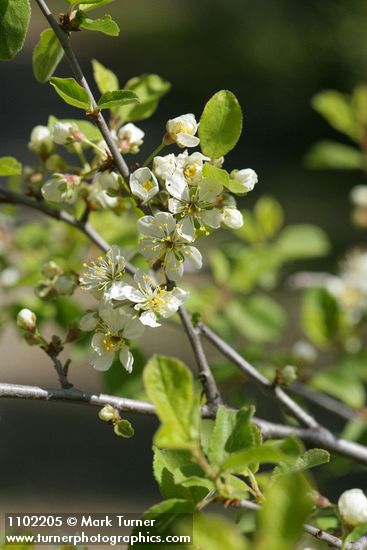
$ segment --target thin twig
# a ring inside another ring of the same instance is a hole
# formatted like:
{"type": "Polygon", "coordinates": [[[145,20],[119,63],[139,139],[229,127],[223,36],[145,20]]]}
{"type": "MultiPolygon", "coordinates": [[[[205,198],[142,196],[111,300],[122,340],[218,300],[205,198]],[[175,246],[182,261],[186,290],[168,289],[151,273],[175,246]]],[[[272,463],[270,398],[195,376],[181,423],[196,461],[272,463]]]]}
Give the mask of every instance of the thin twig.
{"type": "Polygon", "coordinates": [[[362,417],[357,410],[350,407],[330,396],[320,392],[318,392],[300,383],[295,383],[289,386],[289,390],[301,396],[325,410],[329,411],[346,420],[355,420],[362,417]]]}
{"type": "MultiPolygon", "coordinates": [[[[343,549],[348,550],[365,550],[366,546],[362,542],[348,543],[344,543],[341,539],[322,530],[312,525],[304,524],[303,528],[305,532],[335,548],[343,549]]],[[[234,501],[231,505],[238,508],[243,508],[254,511],[259,511],[261,508],[261,506],[254,502],[246,500],[241,500],[239,501],[234,501]]]]}
{"type": "MultiPolygon", "coordinates": [[[[156,415],[154,406],[149,403],[142,401],[84,391],[75,388],[65,389],[60,388],[54,389],[47,389],[35,386],[0,383],[0,398],[15,398],[31,400],[52,401],[50,400],[86,404],[101,407],[110,404],[122,412],[150,415],[156,415]]],[[[324,434],[312,429],[303,429],[274,423],[255,417],[253,421],[261,431],[264,439],[282,439],[294,435],[308,444],[323,448],[346,457],[367,466],[367,447],[335,437],[328,432],[324,434]]],[[[215,418],[216,413],[204,406],[202,412],[202,418],[215,418]]]]}
{"type": "Polygon", "coordinates": [[[262,389],[271,395],[286,408],[289,413],[293,416],[304,426],[315,429],[320,429],[321,427],[316,420],[299,406],[281,387],[273,385],[271,381],[263,375],[241,356],[228,344],[208,327],[204,323],[200,323],[196,326],[206,338],[225,356],[229,359],[237,366],[254,382],[262,389]]]}
{"type": "Polygon", "coordinates": [[[222,402],[219,391],[209,365],[198,333],[193,324],[187,311],[181,306],[178,311],[182,324],[191,344],[196,360],[198,367],[198,377],[202,384],[208,403],[208,407],[215,411],[222,402]]]}
{"type": "Polygon", "coordinates": [[[73,50],[71,46],[69,35],[61,27],[51,12],[44,0],[36,0],[38,6],[50,25],[64,50],[65,56],[76,79],[87,93],[90,100],[91,106],[95,110],[95,118],[93,117],[105,140],[113,158],[116,167],[124,179],[127,181],[130,173],[128,167],[111,134],[107,124],[101,112],[97,110],[97,103],[82,70],[73,50]]]}

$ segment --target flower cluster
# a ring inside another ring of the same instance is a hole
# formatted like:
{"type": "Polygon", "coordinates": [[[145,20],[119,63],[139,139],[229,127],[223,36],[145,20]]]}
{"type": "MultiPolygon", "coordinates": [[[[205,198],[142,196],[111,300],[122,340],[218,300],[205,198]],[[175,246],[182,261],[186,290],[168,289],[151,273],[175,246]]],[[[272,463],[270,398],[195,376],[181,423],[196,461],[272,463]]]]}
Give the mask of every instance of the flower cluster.
{"type": "Polygon", "coordinates": [[[91,358],[91,363],[96,370],[104,371],[109,369],[117,355],[121,364],[131,374],[134,359],[129,349],[130,342],[142,336],[145,326],[154,327],[160,327],[159,319],[168,317],[174,314],[187,298],[187,293],[176,287],[168,291],[166,286],[159,285],[152,276],[138,270],[134,277],[135,286],[127,283],[125,279],[125,260],[119,247],[113,246],[107,253],[89,264],[84,264],[85,270],[80,277],[80,286],[84,289],[90,291],[99,301],[98,311],[89,311],[82,318],[80,322],[80,329],[86,332],[95,332],[91,343],[93,351],[91,358]]]}
{"type": "MultiPolygon", "coordinates": [[[[172,119],[167,122],[161,145],[143,164],[136,164],[127,182],[116,171],[106,143],[87,126],[78,127],[76,122],[53,121],[50,127],[41,126],[34,129],[31,136],[30,149],[40,156],[46,170],[41,174],[32,175],[33,181],[42,181],[40,192],[47,201],[78,209],[83,201],[87,210],[112,209],[118,214],[119,207],[129,203],[124,203],[126,194],[130,194],[143,214],[136,222],[139,239],[138,250],[149,262],[152,272],[137,270],[131,285],[125,273],[126,260],[119,247],[113,245],[107,253],[89,264],[84,264],[84,270],[79,277],[80,286],[91,293],[99,302],[98,310],[84,314],[79,327],[85,331],[93,331],[91,364],[98,370],[108,370],[116,356],[129,373],[132,369],[133,357],[130,351],[130,342],[140,337],[146,327],[160,327],[160,321],[173,315],[187,299],[187,293],[174,285],[188,265],[200,270],[203,258],[195,243],[198,239],[221,227],[237,229],[243,225],[243,215],[237,207],[234,195],[245,195],[253,189],[258,180],[256,173],[250,168],[228,172],[223,169],[224,157],[212,158],[199,151],[189,151],[200,145],[197,122],[193,114],[186,114],[172,119]],[[79,169],[67,164],[57,153],[57,147],[64,147],[69,154],[77,155],[82,165],[79,169]],[[176,145],[182,150],[178,153],[158,154],[168,145],[176,145]],[[52,171],[49,178],[46,171],[52,171]]],[[[137,154],[143,144],[144,132],[131,123],[111,129],[111,137],[122,154],[137,154]]],[[[41,291],[47,295],[54,292],[56,286],[66,282],[61,272],[51,273],[41,291]]]]}

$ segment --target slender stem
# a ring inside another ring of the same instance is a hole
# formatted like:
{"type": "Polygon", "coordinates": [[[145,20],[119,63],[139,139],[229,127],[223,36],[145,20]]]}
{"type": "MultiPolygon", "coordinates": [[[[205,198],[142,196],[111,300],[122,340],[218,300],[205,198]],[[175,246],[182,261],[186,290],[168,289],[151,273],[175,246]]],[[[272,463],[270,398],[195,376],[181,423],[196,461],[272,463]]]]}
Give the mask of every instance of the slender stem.
{"type": "Polygon", "coordinates": [[[182,307],[180,307],[178,312],[182,322],[182,324],[190,342],[195,356],[198,367],[198,376],[208,401],[208,406],[215,411],[222,402],[219,391],[207,360],[201,341],[199,334],[193,325],[188,312],[182,307]]]}
{"type": "Polygon", "coordinates": [[[208,327],[202,323],[198,323],[198,328],[201,332],[219,351],[236,365],[254,382],[262,389],[269,393],[286,408],[289,413],[293,416],[303,425],[309,428],[320,429],[321,427],[316,420],[299,406],[293,399],[288,396],[283,389],[278,386],[274,386],[271,381],[259,372],[230,346],[208,327]]]}
{"type": "Polygon", "coordinates": [[[76,79],[88,94],[92,107],[95,111],[95,115],[94,119],[102,135],[105,140],[113,158],[117,169],[125,180],[128,179],[130,171],[110,132],[107,124],[101,112],[97,108],[97,103],[77,59],[71,46],[69,36],[60,26],[55,18],[52,14],[47,4],[44,0],[36,0],[37,4],[53,30],[63,49],[72,71],[76,79]]]}
{"type": "Polygon", "coordinates": [[[350,407],[330,396],[314,390],[300,383],[295,383],[288,387],[290,391],[305,398],[306,399],[324,409],[337,415],[346,420],[355,420],[362,417],[357,410],[350,407]]]}
{"type": "Polygon", "coordinates": [[[145,167],[149,166],[154,157],[158,155],[162,149],[167,145],[162,141],[162,142],[149,156],[144,162],[143,166],[145,167]]]}
{"type": "MultiPolygon", "coordinates": [[[[118,397],[104,394],[98,394],[80,390],[76,388],[65,389],[61,388],[53,389],[47,389],[35,386],[20,385],[4,383],[0,383],[0,398],[10,398],[47,401],[61,401],[85,404],[100,407],[110,404],[121,411],[147,415],[156,415],[154,406],[147,402],[118,397]]],[[[323,434],[313,429],[304,429],[277,424],[255,417],[253,421],[261,431],[264,439],[282,439],[293,435],[298,437],[307,444],[319,446],[367,466],[367,447],[335,437],[331,434],[323,434]]],[[[215,412],[204,405],[202,412],[202,418],[215,418],[215,412]]]]}
{"type": "MultiPolygon", "coordinates": [[[[303,528],[305,532],[322,541],[336,548],[350,550],[362,550],[366,546],[362,546],[359,542],[353,543],[346,543],[345,548],[343,545],[343,541],[339,538],[332,535],[314,526],[308,524],[304,524],[303,528]]],[[[249,510],[256,511],[262,510],[259,504],[246,500],[241,500],[239,501],[234,501],[231,505],[238,508],[245,508],[249,510]]]]}

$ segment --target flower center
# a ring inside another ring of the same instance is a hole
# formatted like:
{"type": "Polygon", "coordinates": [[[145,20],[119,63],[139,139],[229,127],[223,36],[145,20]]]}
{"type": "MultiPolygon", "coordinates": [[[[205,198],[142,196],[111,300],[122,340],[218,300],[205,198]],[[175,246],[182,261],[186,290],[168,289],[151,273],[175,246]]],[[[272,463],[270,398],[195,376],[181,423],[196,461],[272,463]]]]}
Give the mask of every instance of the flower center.
{"type": "Polygon", "coordinates": [[[117,351],[120,347],[121,341],[121,337],[112,335],[109,331],[107,331],[104,338],[103,339],[102,343],[103,347],[106,352],[117,351]]]}
{"type": "Polygon", "coordinates": [[[145,182],[142,185],[142,186],[145,190],[150,191],[154,186],[153,182],[150,180],[145,182]]]}

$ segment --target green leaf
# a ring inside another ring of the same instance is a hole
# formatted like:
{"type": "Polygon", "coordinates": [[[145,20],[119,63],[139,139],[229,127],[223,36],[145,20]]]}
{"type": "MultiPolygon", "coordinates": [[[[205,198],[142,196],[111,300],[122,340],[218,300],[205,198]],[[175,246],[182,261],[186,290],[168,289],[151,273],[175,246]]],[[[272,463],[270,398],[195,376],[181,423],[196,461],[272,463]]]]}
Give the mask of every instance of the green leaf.
{"type": "Polygon", "coordinates": [[[254,409],[244,408],[238,411],[234,411],[229,409],[224,406],[220,406],[217,413],[211,439],[208,456],[211,464],[216,467],[220,467],[228,458],[232,453],[261,444],[261,439],[258,430],[251,422],[254,409]]]}
{"type": "Polygon", "coordinates": [[[99,62],[93,58],[92,62],[94,78],[101,94],[104,94],[105,92],[117,90],[120,88],[118,79],[116,75],[109,69],[99,62]]]}
{"type": "Polygon", "coordinates": [[[74,78],[60,78],[54,77],[50,79],[50,83],[54,88],[57,93],[67,104],[86,110],[90,109],[90,101],[89,97],[87,93],[77,82],[74,78]]]}
{"type": "Polygon", "coordinates": [[[317,345],[322,347],[327,345],[336,340],[339,334],[341,326],[341,313],[337,302],[333,296],[325,289],[319,288],[307,289],[304,296],[301,315],[302,326],[305,333],[312,342],[317,345]]]}
{"type": "Polygon", "coordinates": [[[270,490],[265,495],[266,499],[262,508],[259,512],[259,523],[260,529],[257,538],[256,550],[291,550],[295,548],[295,543],[302,537],[303,525],[311,511],[313,505],[309,487],[305,480],[298,474],[284,476],[279,478],[275,483],[270,486],[270,490]]]}
{"type": "Polygon", "coordinates": [[[353,90],[352,99],[352,105],[358,122],[361,126],[366,127],[367,123],[367,85],[363,84],[358,86],[353,90]]]}
{"type": "Polygon", "coordinates": [[[311,381],[312,387],[318,390],[326,393],[340,400],[351,407],[356,408],[364,406],[366,399],[366,392],[363,383],[356,372],[344,365],[333,368],[324,370],[314,375],[311,381]]]}
{"type": "Polygon", "coordinates": [[[270,297],[264,294],[256,294],[242,299],[238,299],[230,301],[225,308],[224,313],[227,318],[235,329],[246,337],[254,341],[263,342],[267,342],[276,341],[280,336],[286,324],[286,315],[282,307],[270,297]]]}
{"type": "Polygon", "coordinates": [[[129,438],[133,437],[135,432],[133,427],[129,421],[125,419],[122,419],[122,420],[115,424],[114,426],[114,430],[115,434],[124,438],[129,438]]]}
{"type": "Polygon", "coordinates": [[[139,99],[135,93],[129,90],[124,90],[120,90],[110,91],[105,92],[101,97],[98,102],[98,108],[103,109],[112,108],[133,103],[138,103],[139,99]]]}
{"type": "Polygon", "coordinates": [[[40,39],[34,49],[32,58],[34,75],[37,81],[45,84],[53,74],[61,60],[64,52],[60,43],[52,29],[47,29],[41,32],[40,39]]]}
{"type": "Polygon", "coordinates": [[[15,158],[11,157],[1,157],[0,160],[0,176],[9,176],[20,175],[22,171],[22,165],[15,158]]]}
{"type": "Polygon", "coordinates": [[[139,104],[133,105],[127,105],[119,108],[118,115],[123,123],[143,120],[150,117],[157,109],[160,99],[166,94],[167,94],[171,87],[170,83],[159,76],[155,74],[145,74],[131,79],[125,84],[124,88],[135,92],[139,100],[139,104]]]}
{"type": "MultiPolygon", "coordinates": [[[[99,8],[105,5],[109,4],[115,0],[91,0],[93,1],[88,0],[84,0],[84,1],[78,3],[83,5],[83,11],[87,11],[99,8]]],[[[68,0],[69,2],[74,4],[76,0],[68,0]]]]}
{"type": "MultiPolygon", "coordinates": [[[[102,139],[102,135],[99,130],[97,126],[90,122],[86,120],[70,119],[63,119],[59,122],[69,123],[77,125],[79,129],[90,141],[97,142],[102,139]]],[[[56,118],[51,125],[53,126],[57,120],[56,118]]]]}
{"type": "Polygon", "coordinates": [[[283,224],[284,219],[282,206],[275,199],[269,196],[262,196],[257,202],[254,208],[254,215],[261,233],[267,238],[271,238],[279,231],[283,224]]]}
{"type": "Polygon", "coordinates": [[[194,540],[195,548],[206,550],[245,550],[249,548],[236,525],[228,519],[220,515],[208,514],[205,515],[201,514],[194,516],[194,540]]]}
{"type": "MultiPolygon", "coordinates": [[[[195,512],[195,507],[192,502],[182,499],[175,499],[171,498],[163,501],[149,508],[142,516],[141,520],[150,520],[151,524],[145,527],[139,526],[133,529],[131,535],[139,536],[137,540],[141,540],[139,534],[148,535],[152,537],[160,536],[163,541],[168,536],[179,534],[180,529],[182,535],[183,524],[188,520],[189,524],[193,513],[195,512]]],[[[129,549],[134,550],[146,550],[148,547],[147,543],[134,542],[134,544],[129,545],[129,549]]],[[[176,548],[176,545],[161,543],[158,547],[163,550],[176,548]]]]}
{"type": "Polygon", "coordinates": [[[330,460],[330,456],[329,452],[323,449],[319,449],[315,448],[307,451],[302,454],[295,459],[292,463],[286,464],[282,464],[276,467],[273,471],[271,478],[272,482],[279,478],[281,476],[291,473],[299,473],[303,472],[307,470],[329,462],[330,460]]]}
{"type": "Polygon", "coordinates": [[[359,150],[354,147],[331,141],[326,140],[315,143],[305,157],[305,164],[307,168],[314,169],[340,169],[344,170],[357,169],[362,169],[364,162],[364,155],[359,150]]]}
{"type": "Polygon", "coordinates": [[[361,136],[361,129],[358,123],[349,97],[335,90],[326,90],[320,92],[313,97],[312,101],[312,105],[315,110],[325,118],[332,127],[348,136],[352,139],[358,142],[361,136]]]}
{"type": "Polygon", "coordinates": [[[226,154],[234,148],[241,134],[242,128],[242,111],[237,99],[234,94],[226,90],[223,90],[216,93],[206,104],[200,120],[198,132],[200,140],[201,149],[204,154],[214,159],[226,154]]]}
{"type": "Polygon", "coordinates": [[[166,498],[183,498],[194,502],[198,502],[202,500],[214,486],[213,482],[203,477],[203,473],[199,465],[193,462],[191,453],[187,451],[179,451],[166,449],[162,450],[154,448],[154,455],[153,468],[154,476],[159,486],[162,496],[166,498]]]}
{"type": "Polygon", "coordinates": [[[154,356],[147,364],[144,370],[143,377],[146,392],[150,401],[155,405],[158,416],[162,424],[155,436],[154,441],[157,446],[174,449],[189,449],[198,445],[199,406],[194,396],[194,389],[192,375],[188,368],[181,362],[172,358],[161,356],[154,356]]]}
{"type": "Polygon", "coordinates": [[[233,453],[222,463],[221,468],[222,471],[229,470],[233,473],[243,474],[249,466],[254,464],[275,463],[284,462],[288,458],[274,448],[263,445],[261,445],[233,453]]]}
{"type": "Polygon", "coordinates": [[[29,0],[0,0],[0,60],[8,60],[12,58],[22,49],[29,25],[31,10],[29,0]]]}
{"type": "Polygon", "coordinates": [[[95,31],[100,32],[109,36],[118,36],[120,32],[120,29],[117,23],[113,20],[111,16],[107,14],[101,18],[94,20],[89,18],[80,10],[76,13],[81,14],[82,19],[81,20],[80,27],[86,30],[95,31]]]}
{"type": "Polygon", "coordinates": [[[323,230],[316,226],[308,224],[299,224],[288,226],[281,231],[275,244],[276,251],[280,256],[282,261],[286,261],[319,257],[326,255],[330,247],[328,238],[323,230]]]}
{"type": "Polygon", "coordinates": [[[215,181],[221,184],[223,187],[230,188],[230,180],[228,172],[225,170],[208,163],[206,163],[203,168],[202,172],[204,177],[215,181]]]}

